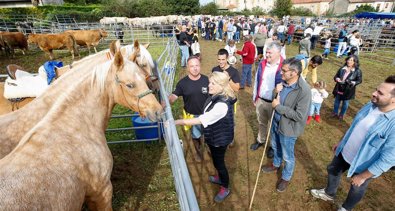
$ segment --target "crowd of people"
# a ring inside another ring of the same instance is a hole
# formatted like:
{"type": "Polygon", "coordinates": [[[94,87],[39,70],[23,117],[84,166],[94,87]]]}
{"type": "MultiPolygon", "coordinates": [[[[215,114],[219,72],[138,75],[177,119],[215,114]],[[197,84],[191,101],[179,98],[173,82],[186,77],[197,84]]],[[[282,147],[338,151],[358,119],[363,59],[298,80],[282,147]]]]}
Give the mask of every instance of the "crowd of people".
{"type": "MultiPolygon", "coordinates": [[[[299,53],[293,57],[286,59],[285,52],[286,43],[291,44],[295,26],[292,20],[285,19],[272,24],[277,26],[272,34],[267,22],[254,24],[248,20],[208,20],[197,24],[198,30],[206,40],[223,40],[227,43],[224,48],[218,50],[217,58],[218,66],[213,67],[209,77],[200,73],[201,53],[188,55],[189,37],[194,37],[197,31],[187,30],[188,24],[182,26],[179,38],[182,55],[181,65],[187,67],[187,75],[177,83],[176,89],[169,97],[171,104],[182,95],[186,116],[174,122],[178,125],[192,125],[191,134],[196,151],[196,162],[201,161],[203,141],[207,144],[217,174],[208,176],[208,181],[221,187],[214,200],[222,203],[230,193],[229,184],[229,175],[225,162],[225,154],[229,145],[234,142],[234,129],[236,125],[234,111],[238,93],[247,86],[252,88],[252,102],[256,109],[258,132],[256,139],[249,147],[255,152],[269,140],[271,147],[268,152],[268,156],[273,159],[271,163],[260,168],[263,173],[275,173],[283,165],[281,176],[275,187],[279,193],[285,191],[289,185],[295,168],[295,143],[306,127],[312,120],[321,123],[320,111],[323,100],[329,96],[325,81],[318,78],[317,69],[328,56],[331,45],[331,35],[326,37],[323,55],[311,55],[323,28],[320,22],[314,28],[306,27],[304,37],[299,43],[299,53]],[[241,57],[241,71],[237,70],[233,58],[237,56],[241,57]],[[243,47],[238,50],[235,44],[243,39],[243,47]],[[252,71],[254,62],[256,66],[255,76],[253,82],[252,71]],[[271,138],[267,139],[269,133],[271,138]]],[[[342,173],[348,170],[347,176],[351,178],[351,187],[346,200],[338,210],[352,210],[362,198],[370,181],[395,166],[395,75],[391,75],[372,93],[371,101],[359,111],[349,129],[338,145],[334,146],[335,155],[328,167],[328,186],[323,189],[311,189],[312,196],[328,201],[334,200],[342,173]]],[[[362,71],[359,64],[359,48],[353,53],[348,54],[343,65],[336,73],[333,78],[335,86],[332,92],[334,99],[332,117],[343,121],[350,101],[355,98],[356,88],[362,81],[362,71]]],[[[339,44],[337,56],[343,56],[345,39],[358,39],[358,32],[354,31],[348,35],[346,24],[339,32],[339,44]]]]}

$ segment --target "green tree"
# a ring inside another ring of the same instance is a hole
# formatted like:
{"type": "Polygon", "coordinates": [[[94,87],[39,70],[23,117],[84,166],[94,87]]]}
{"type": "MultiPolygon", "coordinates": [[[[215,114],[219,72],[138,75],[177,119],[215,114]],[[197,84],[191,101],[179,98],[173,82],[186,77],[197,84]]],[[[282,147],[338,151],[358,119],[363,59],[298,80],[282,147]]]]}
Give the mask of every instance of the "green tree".
{"type": "Polygon", "coordinates": [[[136,9],[139,17],[158,16],[171,14],[170,13],[171,10],[169,5],[166,5],[164,1],[162,0],[139,0],[137,4],[137,5],[136,9]],[[154,7],[154,9],[152,5],[156,5],[154,7]]]}
{"type": "Polygon", "coordinates": [[[298,8],[292,7],[291,12],[290,10],[290,15],[293,16],[314,16],[314,14],[310,9],[303,7],[296,7],[298,8]]]}
{"type": "Polygon", "coordinates": [[[218,13],[218,7],[214,2],[210,2],[212,3],[209,3],[200,7],[200,12],[201,14],[210,15],[217,15],[218,13]]]}
{"type": "Polygon", "coordinates": [[[199,0],[164,0],[164,1],[166,5],[170,5],[171,9],[171,14],[182,15],[191,15],[199,13],[200,5],[199,0]]]}
{"type": "Polygon", "coordinates": [[[291,13],[291,9],[293,5],[291,1],[292,0],[277,0],[274,5],[274,9],[270,12],[280,18],[284,16],[292,14],[291,13]]]}
{"type": "Polygon", "coordinates": [[[363,12],[378,12],[378,10],[377,10],[373,7],[367,4],[363,4],[365,5],[362,5],[358,7],[353,11],[352,10],[352,14],[357,14],[363,12]]]}
{"type": "Polygon", "coordinates": [[[255,6],[257,7],[253,7],[251,10],[252,15],[256,16],[265,15],[265,13],[262,8],[263,7],[255,6]]]}

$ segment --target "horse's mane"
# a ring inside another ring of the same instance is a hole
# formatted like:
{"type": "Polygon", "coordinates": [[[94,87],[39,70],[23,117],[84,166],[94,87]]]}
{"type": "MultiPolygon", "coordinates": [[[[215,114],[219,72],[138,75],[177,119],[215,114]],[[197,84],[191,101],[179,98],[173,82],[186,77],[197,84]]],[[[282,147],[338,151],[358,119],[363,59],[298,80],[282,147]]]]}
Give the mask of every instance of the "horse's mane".
{"type": "MultiPolygon", "coordinates": [[[[151,68],[154,68],[154,62],[152,57],[148,50],[142,45],[139,45],[141,58],[146,58],[151,68]]],[[[125,48],[126,50],[127,55],[131,55],[134,51],[134,46],[132,45],[128,45],[121,48],[125,48]]]]}
{"type": "Polygon", "coordinates": [[[92,71],[91,83],[91,87],[94,88],[98,89],[99,93],[101,93],[104,91],[105,87],[105,83],[107,76],[109,72],[110,67],[113,61],[112,60],[104,63],[105,64],[95,66],[94,71],[92,71]]]}
{"type": "Polygon", "coordinates": [[[154,62],[152,57],[148,50],[144,47],[145,46],[140,45],[140,53],[142,57],[142,58],[146,58],[147,59],[149,63],[151,68],[154,68],[154,62]]]}

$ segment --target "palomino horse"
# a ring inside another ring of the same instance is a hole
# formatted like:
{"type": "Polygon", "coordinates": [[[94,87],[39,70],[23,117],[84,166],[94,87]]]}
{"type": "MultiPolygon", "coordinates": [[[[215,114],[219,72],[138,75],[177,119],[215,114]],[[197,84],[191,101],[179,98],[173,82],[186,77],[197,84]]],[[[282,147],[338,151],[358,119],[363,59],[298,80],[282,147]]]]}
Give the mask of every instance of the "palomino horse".
{"type": "MultiPolygon", "coordinates": [[[[149,46],[149,44],[144,45],[140,45],[136,39],[133,45],[127,45],[121,48],[122,55],[129,57],[129,60],[133,61],[139,65],[143,71],[148,85],[152,89],[156,90],[160,88],[159,87],[157,78],[153,72],[154,68],[154,63],[151,55],[147,49],[149,46]]],[[[4,83],[0,81],[0,115],[6,114],[22,107],[33,100],[35,98],[25,98],[24,100],[16,102],[11,102],[3,97],[4,89],[4,83]]],[[[98,53],[91,56],[86,57],[78,61],[73,63],[73,69],[77,64],[88,63],[93,58],[95,58],[95,62],[102,62],[106,61],[111,58],[115,54],[114,49],[119,48],[120,44],[119,41],[111,43],[110,50],[104,50],[98,53]],[[98,60],[99,57],[103,59],[98,60]]],[[[70,66],[64,66],[64,67],[56,69],[57,77],[61,76],[62,74],[70,69],[70,66]]],[[[89,63],[94,65],[96,63],[89,63]]],[[[0,153],[0,158],[2,157],[0,153]]]]}
{"type": "Polygon", "coordinates": [[[104,133],[109,121],[113,107],[117,103],[139,112],[140,114],[156,121],[162,111],[161,106],[148,88],[138,66],[133,62],[127,60],[118,52],[113,60],[95,66],[93,72],[91,68],[73,69],[65,74],[52,85],[47,92],[25,107],[15,112],[25,116],[46,107],[46,99],[53,99],[53,106],[36,125],[23,136],[20,142],[14,150],[0,161],[0,207],[5,210],[80,210],[85,199],[90,210],[111,210],[112,188],[110,178],[113,162],[111,153],[107,145],[104,133]]]}
{"type": "MultiPolygon", "coordinates": [[[[4,113],[2,114],[9,113],[8,115],[0,116],[0,139],[0,159],[2,158],[11,152],[19,142],[24,134],[28,131],[41,120],[52,107],[54,104],[54,99],[60,93],[52,92],[50,88],[47,90],[46,97],[39,97],[34,101],[40,101],[41,109],[39,110],[32,111],[28,103],[26,107],[19,109],[25,111],[21,112],[16,111],[11,113],[12,109],[11,103],[3,97],[0,85],[0,115],[2,111],[4,113]]],[[[71,70],[78,72],[82,69],[93,69],[95,65],[103,64],[111,59],[120,45],[119,41],[111,43],[110,50],[105,50],[93,55],[84,58],[78,61],[74,62],[72,69],[70,69],[70,66],[65,66],[57,69],[58,76],[64,75],[71,70]]],[[[144,61],[152,61],[152,57],[147,50],[146,52],[144,61]]],[[[124,51],[124,55],[127,57],[131,57],[128,52],[124,51]]],[[[68,87],[66,84],[62,84],[64,90],[68,87]]],[[[20,102],[19,107],[22,107],[22,103],[26,104],[25,101],[20,102]]],[[[141,44],[138,49],[145,49],[141,44]]],[[[145,72],[140,67],[141,72],[145,72]]],[[[34,98],[29,98],[29,102],[34,98]]],[[[56,80],[52,83],[56,84],[56,80]]]]}

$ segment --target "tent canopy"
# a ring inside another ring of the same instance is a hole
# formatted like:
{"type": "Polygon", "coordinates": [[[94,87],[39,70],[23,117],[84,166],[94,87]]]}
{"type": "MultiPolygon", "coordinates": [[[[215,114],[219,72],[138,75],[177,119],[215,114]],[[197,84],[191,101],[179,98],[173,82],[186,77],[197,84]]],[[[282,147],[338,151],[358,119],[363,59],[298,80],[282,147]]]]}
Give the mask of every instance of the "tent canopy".
{"type": "Polygon", "coordinates": [[[382,19],[395,19],[395,13],[387,13],[371,12],[361,12],[363,13],[359,13],[354,16],[357,18],[365,18],[382,19]]]}

